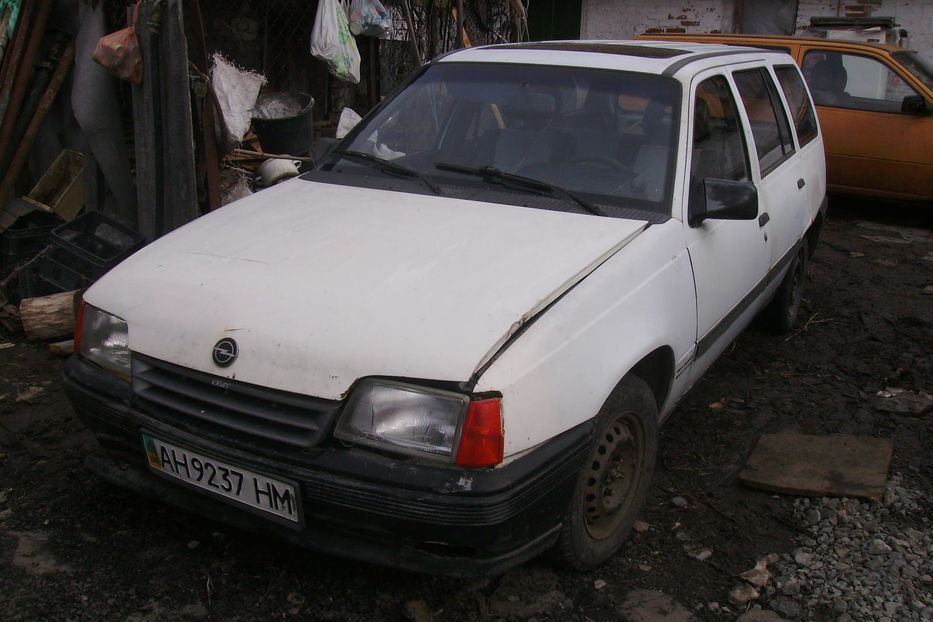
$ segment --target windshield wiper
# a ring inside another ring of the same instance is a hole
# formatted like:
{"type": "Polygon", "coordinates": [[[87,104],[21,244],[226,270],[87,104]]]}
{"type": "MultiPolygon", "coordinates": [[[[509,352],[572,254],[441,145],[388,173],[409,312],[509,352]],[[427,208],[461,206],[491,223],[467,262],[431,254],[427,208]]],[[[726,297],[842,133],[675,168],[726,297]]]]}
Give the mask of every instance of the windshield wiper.
{"type": "Polygon", "coordinates": [[[333,155],[368,164],[386,173],[395,175],[400,177],[417,179],[424,183],[434,194],[441,195],[442,193],[439,188],[425,177],[422,173],[391,161],[361,151],[351,150],[335,150],[333,155]]]}
{"type": "Polygon", "coordinates": [[[486,183],[495,184],[536,192],[552,196],[560,195],[573,201],[590,213],[599,216],[605,216],[604,212],[598,207],[574,193],[562,187],[544,181],[507,172],[492,166],[470,167],[449,163],[435,162],[435,169],[449,171],[482,178],[486,183]]]}

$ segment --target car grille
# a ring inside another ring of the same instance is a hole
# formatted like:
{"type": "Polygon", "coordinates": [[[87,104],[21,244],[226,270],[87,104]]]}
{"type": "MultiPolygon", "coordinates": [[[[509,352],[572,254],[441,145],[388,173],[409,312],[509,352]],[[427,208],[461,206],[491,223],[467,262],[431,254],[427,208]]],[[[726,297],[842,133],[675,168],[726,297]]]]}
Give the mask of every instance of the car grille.
{"type": "Polygon", "coordinates": [[[194,433],[212,433],[220,440],[289,450],[306,449],[320,444],[329,431],[340,403],[244,383],[192,370],[134,353],[132,370],[135,405],[148,415],[169,425],[194,433]]]}

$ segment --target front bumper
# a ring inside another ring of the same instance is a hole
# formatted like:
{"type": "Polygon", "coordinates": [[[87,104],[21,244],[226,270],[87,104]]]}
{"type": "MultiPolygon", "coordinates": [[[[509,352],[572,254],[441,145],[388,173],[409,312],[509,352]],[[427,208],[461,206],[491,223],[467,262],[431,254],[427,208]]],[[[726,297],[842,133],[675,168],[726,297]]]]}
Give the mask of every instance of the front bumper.
{"type": "Polygon", "coordinates": [[[498,574],[535,556],[554,543],[577,476],[585,461],[591,432],[589,424],[577,426],[518,459],[496,469],[471,469],[423,464],[358,449],[325,444],[304,455],[299,463],[292,459],[220,444],[209,436],[196,436],[151,417],[137,408],[129,385],[75,355],[65,365],[64,386],[78,416],[95,434],[108,454],[88,457],[86,466],[108,481],[247,530],[270,534],[296,545],[344,557],[418,571],[459,576],[498,574]],[[260,472],[298,482],[305,522],[299,527],[287,526],[250,512],[237,503],[194,490],[155,475],[148,469],[141,438],[142,428],[178,444],[260,472]]]}

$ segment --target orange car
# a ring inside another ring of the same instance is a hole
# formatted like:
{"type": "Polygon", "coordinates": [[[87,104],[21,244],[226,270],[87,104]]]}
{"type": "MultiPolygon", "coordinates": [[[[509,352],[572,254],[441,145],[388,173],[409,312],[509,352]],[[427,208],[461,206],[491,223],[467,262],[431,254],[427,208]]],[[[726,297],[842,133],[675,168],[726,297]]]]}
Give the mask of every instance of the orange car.
{"type": "Polygon", "coordinates": [[[933,66],[915,52],[888,45],[802,37],[731,34],[687,34],[641,34],[638,39],[722,43],[783,50],[793,56],[801,68],[817,107],[826,152],[829,190],[898,199],[933,202],[933,66]]]}

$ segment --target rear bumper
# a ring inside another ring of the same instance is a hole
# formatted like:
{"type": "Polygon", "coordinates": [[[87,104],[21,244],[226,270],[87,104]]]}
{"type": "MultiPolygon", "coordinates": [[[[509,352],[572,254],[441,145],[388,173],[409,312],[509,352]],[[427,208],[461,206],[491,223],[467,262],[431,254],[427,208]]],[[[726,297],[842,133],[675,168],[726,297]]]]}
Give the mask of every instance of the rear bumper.
{"type": "Polygon", "coordinates": [[[80,419],[93,431],[108,454],[87,457],[86,465],[105,480],[244,529],[271,535],[296,545],[353,559],[429,573],[465,576],[500,573],[533,557],[554,543],[579,470],[586,459],[590,434],[589,424],[580,425],[504,466],[496,469],[468,469],[420,464],[362,450],[332,445],[306,452],[300,457],[257,453],[218,444],[208,436],[194,436],[151,417],[134,407],[130,386],[75,355],[65,364],[64,388],[80,419]],[[199,450],[235,464],[298,483],[304,515],[301,527],[283,525],[245,509],[239,504],[167,480],[152,473],[147,466],[141,436],[143,429],[190,449],[199,450]]]}

